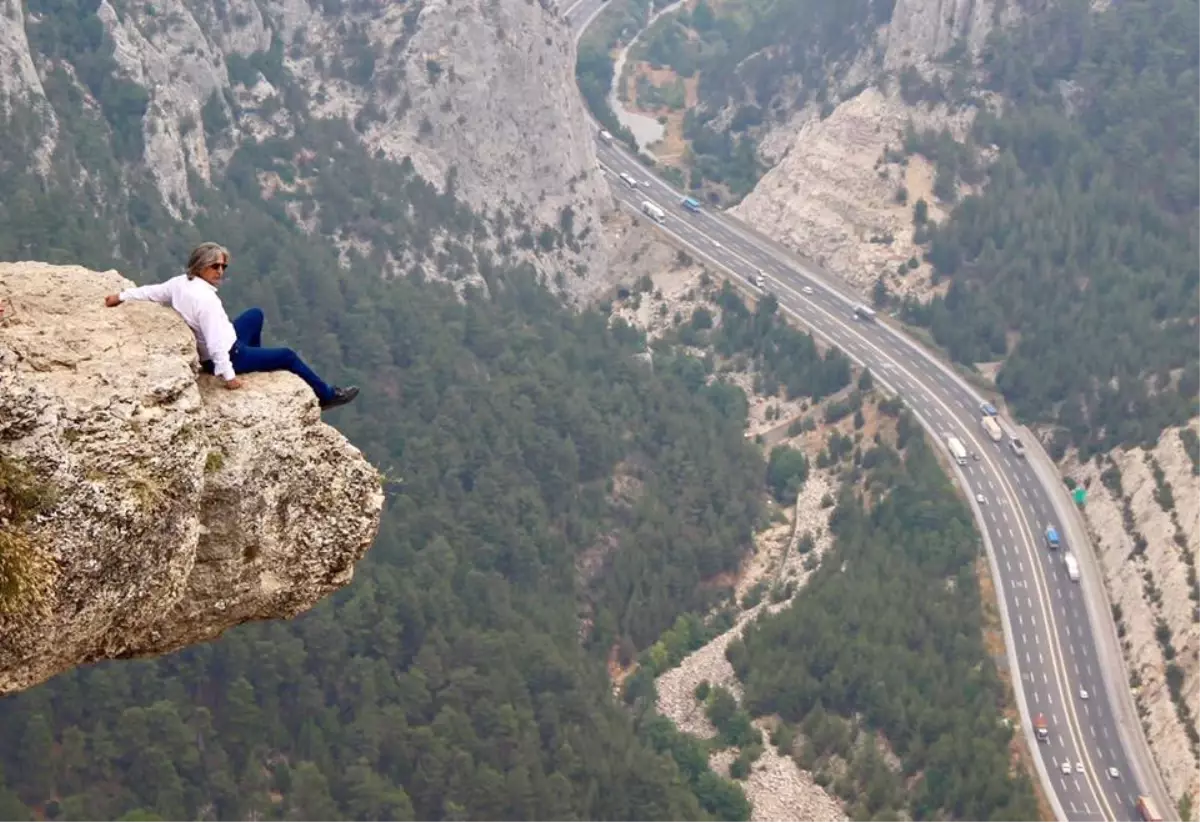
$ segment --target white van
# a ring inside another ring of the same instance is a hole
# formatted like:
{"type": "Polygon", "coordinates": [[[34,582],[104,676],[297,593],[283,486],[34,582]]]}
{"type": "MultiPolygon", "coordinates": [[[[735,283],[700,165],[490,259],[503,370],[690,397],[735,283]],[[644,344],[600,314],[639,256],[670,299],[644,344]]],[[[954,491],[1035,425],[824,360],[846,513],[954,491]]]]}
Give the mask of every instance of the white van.
{"type": "Polygon", "coordinates": [[[1066,567],[1068,577],[1072,582],[1080,582],[1080,571],[1077,559],[1072,553],[1066,552],[1063,556],[1063,560],[1066,567]]]}

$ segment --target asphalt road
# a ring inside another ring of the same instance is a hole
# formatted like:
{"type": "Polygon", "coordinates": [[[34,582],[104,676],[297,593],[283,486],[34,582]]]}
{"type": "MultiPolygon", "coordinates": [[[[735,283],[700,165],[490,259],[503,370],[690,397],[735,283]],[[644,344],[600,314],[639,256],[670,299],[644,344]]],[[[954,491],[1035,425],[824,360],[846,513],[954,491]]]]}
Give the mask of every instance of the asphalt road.
{"type": "MultiPolygon", "coordinates": [[[[1136,795],[1149,792],[1162,812],[1173,813],[1146,774],[1153,765],[1136,729],[1121,725],[1109,688],[1126,688],[1123,664],[1119,658],[1105,669],[1097,652],[1092,620],[1111,633],[1111,616],[1094,603],[1104,601],[1103,592],[1083,591],[1082,585],[1103,585],[1095,568],[1085,567],[1081,583],[1069,580],[1061,555],[1071,548],[1066,535],[1081,533],[1078,524],[1060,521],[1050,490],[1029,460],[1015,456],[1006,440],[994,444],[980,427],[982,397],[935,356],[885,322],[863,322],[852,316],[857,295],[727,215],[706,209],[694,214],[680,207],[681,195],[634,158],[624,147],[597,141],[597,153],[621,205],[640,213],[642,201],[651,200],[667,214],[659,229],[748,285],[759,271],[783,308],[827,341],[837,345],[901,397],[944,448],[947,435],[956,435],[976,458],[955,469],[972,502],[1001,596],[1009,661],[1026,735],[1039,759],[1040,780],[1052,793],[1057,815],[1070,820],[1137,820],[1136,795]],[[1046,743],[1033,742],[1031,720],[1038,713],[1045,715],[1051,733],[1046,743]],[[1048,550],[1043,534],[1053,525],[1064,545],[1057,551],[1048,550]],[[641,183],[632,189],[616,176],[622,171],[641,183]],[[1128,750],[1141,757],[1132,771],[1128,750]],[[1085,593],[1092,597],[1090,621],[1085,593]]],[[[603,6],[603,0],[566,0],[560,6],[578,37],[603,6]]],[[[1082,563],[1091,563],[1091,551],[1073,550],[1082,563]]]]}

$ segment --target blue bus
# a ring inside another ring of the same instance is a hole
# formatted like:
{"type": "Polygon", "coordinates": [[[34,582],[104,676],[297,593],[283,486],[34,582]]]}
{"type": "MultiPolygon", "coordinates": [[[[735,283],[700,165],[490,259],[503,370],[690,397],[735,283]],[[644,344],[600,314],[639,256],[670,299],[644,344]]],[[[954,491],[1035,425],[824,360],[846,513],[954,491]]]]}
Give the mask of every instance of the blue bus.
{"type": "Polygon", "coordinates": [[[699,212],[701,208],[701,203],[697,200],[688,196],[681,201],[681,205],[686,209],[692,212],[699,212]]]}

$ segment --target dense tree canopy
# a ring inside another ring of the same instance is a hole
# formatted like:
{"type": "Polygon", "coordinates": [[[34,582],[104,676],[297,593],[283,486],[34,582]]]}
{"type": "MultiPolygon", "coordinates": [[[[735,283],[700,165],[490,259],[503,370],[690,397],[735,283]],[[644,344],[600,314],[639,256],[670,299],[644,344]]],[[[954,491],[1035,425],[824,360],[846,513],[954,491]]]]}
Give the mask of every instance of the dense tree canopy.
{"type": "Polygon", "coordinates": [[[1014,732],[999,715],[1004,689],[982,643],[980,597],[975,568],[980,546],[967,508],[956,496],[923,435],[913,431],[905,411],[901,428],[908,432],[904,457],[882,445],[856,457],[871,504],[866,506],[850,485],[843,488],[831,521],[835,545],[791,608],[756,622],[726,652],[745,685],[745,703],[753,714],[779,714],[785,722],[798,724],[807,741],[798,756],[824,780],[831,755],[851,761],[851,780],[835,779],[833,788],[850,802],[859,819],[907,808],[915,819],[1032,819],[1038,817],[1028,776],[1009,770],[1009,742],[1014,732]],[[859,736],[858,729],[881,733],[903,764],[898,776],[881,763],[872,735],[859,736]]]}
{"type": "Polygon", "coordinates": [[[907,318],[928,325],[955,358],[968,363],[1008,358],[997,378],[1001,390],[1022,416],[1060,424],[1059,449],[1071,441],[1088,451],[1153,440],[1164,427],[1194,414],[1200,386],[1200,357],[1197,350],[1200,235],[1197,218],[1200,201],[1200,25],[1196,0],[1126,0],[1093,14],[1086,0],[1067,0],[992,38],[984,62],[987,85],[1011,102],[1000,116],[980,115],[973,141],[999,149],[982,194],[961,201],[946,224],[934,230],[928,255],[939,275],[952,278],[950,292],[927,307],[906,304],[907,318]],[[1006,331],[1018,332],[1010,351],[1006,331]]]}

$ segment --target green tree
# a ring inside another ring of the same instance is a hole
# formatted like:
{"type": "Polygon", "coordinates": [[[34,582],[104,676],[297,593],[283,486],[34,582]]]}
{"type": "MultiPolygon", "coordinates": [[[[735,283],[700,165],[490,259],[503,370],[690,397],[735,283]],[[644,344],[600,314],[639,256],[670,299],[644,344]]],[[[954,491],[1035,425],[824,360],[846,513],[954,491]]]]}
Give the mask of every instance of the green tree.
{"type": "Polygon", "coordinates": [[[808,474],[808,463],[803,453],[789,446],[776,446],[770,453],[767,470],[767,483],[777,500],[784,503],[792,501],[803,486],[808,474]]]}

